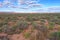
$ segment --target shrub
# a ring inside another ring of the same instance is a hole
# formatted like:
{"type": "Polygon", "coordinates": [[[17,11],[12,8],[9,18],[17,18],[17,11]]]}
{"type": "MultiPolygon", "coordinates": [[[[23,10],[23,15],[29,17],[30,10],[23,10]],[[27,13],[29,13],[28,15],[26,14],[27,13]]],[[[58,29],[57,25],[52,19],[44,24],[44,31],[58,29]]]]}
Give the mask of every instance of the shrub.
{"type": "Polygon", "coordinates": [[[8,25],[4,25],[3,24],[2,29],[3,32],[7,32],[8,28],[8,25]]]}
{"type": "Polygon", "coordinates": [[[60,40],[60,32],[54,32],[49,35],[51,35],[50,40],[60,40]]]}
{"type": "Polygon", "coordinates": [[[45,22],[45,19],[40,19],[41,22],[45,22]]]}
{"type": "Polygon", "coordinates": [[[0,40],[9,40],[8,36],[2,36],[1,38],[0,36],[0,40]]]}
{"type": "Polygon", "coordinates": [[[4,26],[3,25],[3,23],[0,23],[0,27],[4,26]]]}
{"type": "Polygon", "coordinates": [[[48,28],[46,26],[42,25],[38,25],[38,24],[34,22],[33,24],[34,28],[35,29],[42,32],[44,35],[45,36],[47,36],[48,28]]]}
{"type": "Polygon", "coordinates": [[[37,24],[39,23],[33,22],[32,21],[32,25],[34,29],[37,29],[39,25],[37,24]]]}
{"type": "Polygon", "coordinates": [[[37,17],[32,17],[33,21],[38,21],[40,19],[37,17]]]}
{"type": "Polygon", "coordinates": [[[17,28],[21,30],[27,29],[28,27],[28,23],[25,21],[19,21],[17,25],[17,28]]]}
{"type": "Polygon", "coordinates": [[[38,32],[36,35],[36,40],[45,40],[44,33],[43,33],[39,31],[38,32]]]}
{"type": "Polygon", "coordinates": [[[47,27],[43,25],[38,25],[38,23],[33,22],[32,24],[34,27],[35,29],[45,32],[43,31],[47,30],[47,27]]]}
{"type": "Polygon", "coordinates": [[[49,29],[52,30],[54,26],[54,22],[50,22],[49,25],[49,29]]]}
{"type": "Polygon", "coordinates": [[[2,28],[0,28],[0,32],[2,32],[2,28]]]}
{"type": "Polygon", "coordinates": [[[30,33],[26,32],[25,34],[24,32],[24,36],[25,38],[29,38],[30,37],[30,33]]]}
{"type": "Polygon", "coordinates": [[[32,17],[30,16],[29,16],[25,19],[28,21],[33,21],[32,17]]]}
{"type": "Polygon", "coordinates": [[[16,28],[8,26],[9,25],[3,25],[2,30],[2,32],[9,34],[14,34],[16,29],[16,28]]]}

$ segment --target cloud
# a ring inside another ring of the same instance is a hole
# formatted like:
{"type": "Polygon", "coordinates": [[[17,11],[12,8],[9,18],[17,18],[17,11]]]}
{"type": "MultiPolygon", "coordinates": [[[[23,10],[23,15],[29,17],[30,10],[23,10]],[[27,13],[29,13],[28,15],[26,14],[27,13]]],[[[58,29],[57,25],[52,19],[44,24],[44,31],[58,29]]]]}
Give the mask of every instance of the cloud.
{"type": "Polygon", "coordinates": [[[4,5],[1,6],[8,8],[6,7],[10,7],[11,3],[10,1],[6,0],[4,0],[2,4],[4,5]]]}
{"type": "Polygon", "coordinates": [[[30,4],[36,4],[38,2],[36,1],[26,1],[25,3],[29,5],[30,4]]]}
{"type": "Polygon", "coordinates": [[[52,6],[47,8],[48,10],[48,12],[60,12],[60,6],[52,6]]]}
{"type": "Polygon", "coordinates": [[[37,8],[43,6],[40,4],[38,4],[36,0],[15,0],[17,1],[17,5],[14,5],[11,1],[13,0],[4,0],[2,4],[2,6],[0,2],[0,6],[8,8],[11,8],[9,7],[14,8],[24,9],[28,9],[36,7],[37,8]]]}
{"type": "Polygon", "coordinates": [[[11,4],[11,2],[7,0],[4,0],[3,3],[4,5],[11,4]]]}
{"type": "Polygon", "coordinates": [[[0,7],[2,7],[2,3],[0,1],[0,7]]]}
{"type": "Polygon", "coordinates": [[[32,8],[37,7],[38,8],[39,7],[40,8],[44,5],[40,4],[30,4],[29,7],[34,7],[32,8]]]}
{"type": "Polygon", "coordinates": [[[8,1],[10,0],[4,0],[2,4],[2,2],[0,2],[0,9],[1,7],[4,8],[12,8],[13,9],[14,7],[15,11],[22,11],[23,12],[24,11],[25,13],[26,9],[28,11],[34,12],[32,11],[37,12],[60,12],[60,6],[54,6],[46,7],[42,4],[38,3],[39,0],[16,0],[17,4],[16,2],[17,5],[13,5],[15,4],[13,0],[13,3],[11,2],[12,0],[8,1]],[[17,9],[18,10],[16,10],[16,9],[17,9]]]}
{"type": "Polygon", "coordinates": [[[53,7],[49,7],[48,9],[53,10],[60,10],[60,6],[51,6],[53,7]]]}
{"type": "Polygon", "coordinates": [[[27,7],[25,8],[37,7],[41,7],[42,5],[37,3],[37,1],[35,0],[18,0],[18,4],[21,8],[22,5],[23,8],[27,7]],[[24,5],[26,6],[23,6],[24,5]]]}
{"type": "Polygon", "coordinates": [[[37,0],[18,0],[18,4],[23,4],[21,5],[26,4],[30,4],[35,2],[35,3],[39,0],[35,1],[37,0]]]}
{"type": "Polygon", "coordinates": [[[4,0],[2,3],[2,8],[16,8],[16,6],[12,5],[14,4],[10,2],[12,1],[6,0],[4,0]]]}
{"type": "Polygon", "coordinates": [[[35,11],[40,12],[60,12],[60,6],[51,6],[49,7],[42,7],[35,11]]]}

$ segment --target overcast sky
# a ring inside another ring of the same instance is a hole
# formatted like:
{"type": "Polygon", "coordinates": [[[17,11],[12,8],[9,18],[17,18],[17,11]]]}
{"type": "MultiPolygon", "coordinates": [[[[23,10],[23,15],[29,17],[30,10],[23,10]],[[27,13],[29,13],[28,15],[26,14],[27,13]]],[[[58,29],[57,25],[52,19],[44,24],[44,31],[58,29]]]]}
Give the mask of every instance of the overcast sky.
{"type": "Polygon", "coordinates": [[[60,0],[0,0],[0,11],[3,12],[60,12],[60,0]]]}

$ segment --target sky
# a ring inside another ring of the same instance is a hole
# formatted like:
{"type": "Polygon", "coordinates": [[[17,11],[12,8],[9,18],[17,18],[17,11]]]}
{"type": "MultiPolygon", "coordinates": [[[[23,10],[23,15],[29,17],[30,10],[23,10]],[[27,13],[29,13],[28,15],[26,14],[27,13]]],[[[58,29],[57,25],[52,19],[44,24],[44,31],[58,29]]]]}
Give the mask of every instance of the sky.
{"type": "Polygon", "coordinates": [[[0,0],[0,12],[60,12],[60,0],[0,0]]]}

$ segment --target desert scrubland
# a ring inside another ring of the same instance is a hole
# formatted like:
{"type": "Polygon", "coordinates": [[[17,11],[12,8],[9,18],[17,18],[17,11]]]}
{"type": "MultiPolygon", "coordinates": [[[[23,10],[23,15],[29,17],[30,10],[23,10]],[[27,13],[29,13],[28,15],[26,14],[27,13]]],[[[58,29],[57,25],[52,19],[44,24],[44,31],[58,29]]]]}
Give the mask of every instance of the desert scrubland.
{"type": "Polygon", "coordinates": [[[1,13],[0,16],[0,40],[60,40],[60,13],[54,13],[56,14],[52,13],[44,13],[46,14],[42,13],[42,14],[37,13],[33,14],[34,13],[28,14],[23,14],[25,13],[21,14],[23,13],[19,14],[15,13],[16,14],[12,14],[6,13],[8,14],[1,13]]]}

